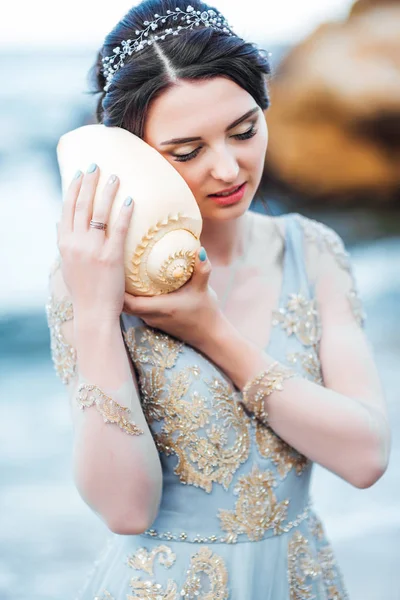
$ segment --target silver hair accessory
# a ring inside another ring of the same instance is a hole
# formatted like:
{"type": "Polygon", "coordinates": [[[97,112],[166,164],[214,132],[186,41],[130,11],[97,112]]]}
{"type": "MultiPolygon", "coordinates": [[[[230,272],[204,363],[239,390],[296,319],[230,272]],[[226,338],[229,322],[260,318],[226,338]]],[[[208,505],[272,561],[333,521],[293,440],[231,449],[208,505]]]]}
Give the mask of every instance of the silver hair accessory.
{"type": "Polygon", "coordinates": [[[185,11],[177,7],[175,11],[167,10],[165,15],[154,14],[154,21],[144,21],[145,30],[135,30],[135,38],[122,41],[120,45],[113,49],[113,55],[102,58],[103,68],[103,73],[107,82],[103,89],[106,91],[109,89],[113,76],[124,64],[125,58],[141,50],[146,46],[151,46],[154,41],[163,40],[169,35],[178,35],[180,31],[194,28],[199,26],[210,27],[214,29],[230,35],[234,35],[233,31],[222,15],[211,9],[203,11],[196,11],[190,4],[185,11]],[[180,21],[180,25],[175,24],[174,26],[163,31],[160,35],[154,34],[149,39],[149,35],[158,30],[159,24],[165,24],[167,20],[171,20],[175,22],[180,21]],[[115,62],[117,58],[119,62],[115,62]]]}

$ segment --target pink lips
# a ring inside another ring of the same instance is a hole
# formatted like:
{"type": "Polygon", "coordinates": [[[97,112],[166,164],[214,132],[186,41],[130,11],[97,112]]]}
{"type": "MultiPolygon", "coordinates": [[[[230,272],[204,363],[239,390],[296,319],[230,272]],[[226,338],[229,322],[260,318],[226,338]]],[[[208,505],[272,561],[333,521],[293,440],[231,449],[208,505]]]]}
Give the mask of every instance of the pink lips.
{"type": "Polygon", "coordinates": [[[212,195],[232,192],[236,190],[240,187],[242,187],[239,185],[238,185],[225,189],[219,191],[214,193],[215,194],[210,194],[212,195]]]}
{"type": "Polygon", "coordinates": [[[234,204],[238,202],[243,198],[246,188],[246,183],[243,183],[239,188],[235,187],[229,189],[233,191],[233,193],[226,196],[221,196],[209,195],[213,202],[221,206],[229,205],[234,204]]]}

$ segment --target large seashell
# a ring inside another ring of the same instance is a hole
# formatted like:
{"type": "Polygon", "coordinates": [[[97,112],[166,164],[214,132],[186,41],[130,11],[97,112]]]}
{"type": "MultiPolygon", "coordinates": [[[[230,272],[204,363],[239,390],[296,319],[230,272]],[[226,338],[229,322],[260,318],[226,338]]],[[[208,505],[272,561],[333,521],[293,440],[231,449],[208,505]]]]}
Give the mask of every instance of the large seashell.
{"type": "Polygon", "coordinates": [[[77,168],[85,172],[90,164],[94,162],[100,167],[100,174],[94,201],[94,213],[110,175],[114,173],[120,178],[120,185],[112,207],[106,235],[110,235],[124,200],[129,195],[133,197],[135,204],[126,240],[124,258],[127,293],[150,296],[171,292],[182,286],[193,274],[196,249],[200,247],[199,239],[202,227],[202,219],[197,203],[186,182],[166,159],[153,148],[138,137],[123,129],[96,124],[80,127],[61,136],[56,150],[61,176],[63,199],[77,168]]]}

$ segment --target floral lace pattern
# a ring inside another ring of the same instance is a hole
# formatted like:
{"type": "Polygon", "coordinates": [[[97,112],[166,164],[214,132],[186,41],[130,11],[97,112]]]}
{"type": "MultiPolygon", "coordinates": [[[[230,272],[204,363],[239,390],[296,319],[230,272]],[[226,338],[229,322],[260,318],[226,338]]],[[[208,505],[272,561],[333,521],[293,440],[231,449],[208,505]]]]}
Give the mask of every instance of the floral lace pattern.
{"type": "Polygon", "coordinates": [[[321,585],[323,593],[328,600],[349,600],[348,595],[343,582],[343,579],[338,566],[331,546],[326,535],[321,521],[315,513],[311,513],[308,521],[310,531],[314,538],[318,549],[317,554],[317,560],[321,570],[321,585]]]}
{"type": "Polygon", "coordinates": [[[200,379],[201,373],[197,365],[190,366],[172,373],[168,381],[165,372],[176,364],[182,344],[169,336],[152,329],[139,327],[129,329],[125,334],[126,343],[138,370],[144,412],[149,424],[162,420],[161,430],[152,432],[158,449],[168,456],[174,454],[179,459],[174,471],[183,483],[199,487],[210,493],[214,483],[219,483],[227,490],[234,474],[241,464],[247,460],[250,450],[250,424],[240,404],[235,401],[234,390],[227,382],[217,378],[205,382],[209,388],[212,402],[197,391],[192,389],[194,383],[200,379]],[[227,429],[234,433],[234,441],[228,442],[227,429]],[[153,367],[149,372],[142,367],[145,362],[153,367]],[[217,417],[217,423],[210,424],[215,412],[217,417]]]}
{"type": "Polygon", "coordinates": [[[76,373],[77,355],[75,348],[67,343],[61,329],[64,323],[73,319],[73,308],[72,301],[68,298],[57,300],[51,294],[46,305],[47,320],[50,332],[50,338],[51,354],[54,366],[57,374],[65,385],[69,384],[76,373]]]}
{"type": "Polygon", "coordinates": [[[318,577],[321,573],[321,568],[311,551],[308,540],[297,530],[292,536],[288,545],[288,578],[290,593],[290,600],[310,600],[315,598],[312,587],[312,581],[318,577]]]}
{"type": "Polygon", "coordinates": [[[365,325],[366,315],[363,308],[361,300],[358,295],[353,271],[349,254],[346,250],[341,238],[334,230],[319,222],[300,215],[296,215],[296,219],[302,227],[306,240],[317,245],[320,250],[331,253],[335,258],[339,266],[348,272],[351,278],[352,283],[351,288],[347,293],[347,297],[353,314],[356,321],[362,328],[365,325]]]}
{"type": "Polygon", "coordinates": [[[257,423],[255,437],[259,453],[263,457],[272,461],[275,465],[279,476],[283,479],[294,469],[297,475],[301,475],[307,467],[311,464],[307,457],[299,453],[292,447],[286,443],[283,439],[276,435],[270,427],[257,423]]]}
{"type": "Polygon", "coordinates": [[[223,559],[206,546],[202,546],[198,552],[191,556],[190,564],[186,572],[186,579],[178,594],[178,585],[173,579],[168,579],[165,587],[155,581],[154,574],[155,561],[158,557],[158,563],[169,570],[176,562],[176,555],[171,548],[165,545],[160,545],[149,551],[145,548],[140,548],[132,555],[128,557],[127,562],[128,566],[137,571],[141,571],[148,574],[152,579],[143,580],[136,576],[130,579],[130,587],[134,595],[128,595],[130,600],[178,600],[178,598],[209,600],[225,600],[229,599],[228,586],[228,573],[223,559]]]}
{"type": "Polygon", "coordinates": [[[273,491],[276,483],[273,473],[269,471],[261,471],[255,465],[250,473],[240,477],[233,493],[238,497],[234,511],[220,509],[219,514],[222,529],[227,532],[226,542],[235,543],[239,534],[246,534],[249,540],[255,541],[261,539],[265,531],[272,528],[275,534],[279,534],[282,524],[286,517],[289,500],[278,502],[273,491]]]}
{"type": "Polygon", "coordinates": [[[297,293],[290,294],[286,305],[273,312],[272,321],[272,326],[281,326],[288,336],[295,336],[305,349],[304,352],[289,353],[287,356],[288,361],[293,365],[300,364],[306,377],[315,383],[322,384],[323,380],[319,355],[319,348],[322,332],[320,318],[315,298],[308,300],[303,294],[297,293]]]}

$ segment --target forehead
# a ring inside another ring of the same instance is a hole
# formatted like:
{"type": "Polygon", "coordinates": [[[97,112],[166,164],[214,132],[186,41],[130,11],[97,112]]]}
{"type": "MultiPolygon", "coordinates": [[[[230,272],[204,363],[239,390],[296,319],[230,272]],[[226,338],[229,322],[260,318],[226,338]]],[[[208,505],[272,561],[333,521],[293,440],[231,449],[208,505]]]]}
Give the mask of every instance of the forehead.
{"type": "Polygon", "coordinates": [[[145,138],[153,141],[160,141],[174,137],[205,136],[208,132],[212,133],[216,128],[224,129],[231,123],[256,105],[255,101],[249,93],[229,79],[220,77],[209,80],[203,80],[181,81],[164,92],[151,103],[146,119],[145,128],[145,138]]]}

